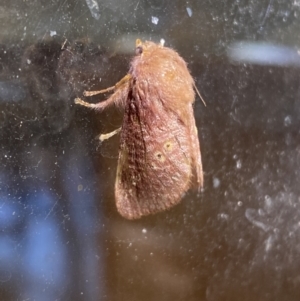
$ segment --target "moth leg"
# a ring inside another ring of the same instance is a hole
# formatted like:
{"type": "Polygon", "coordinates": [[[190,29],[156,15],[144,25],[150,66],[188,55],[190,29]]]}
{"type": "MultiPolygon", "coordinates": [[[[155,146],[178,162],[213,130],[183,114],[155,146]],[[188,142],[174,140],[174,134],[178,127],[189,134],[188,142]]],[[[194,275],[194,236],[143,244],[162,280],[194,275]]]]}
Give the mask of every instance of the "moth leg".
{"type": "Polygon", "coordinates": [[[121,131],[121,127],[111,132],[106,134],[101,134],[99,137],[99,139],[102,143],[105,139],[106,140],[110,138],[116,134],[117,134],[121,131]]]}
{"type": "Polygon", "coordinates": [[[102,110],[111,105],[114,104],[124,107],[127,96],[129,90],[131,75],[128,74],[120,80],[115,86],[103,90],[97,91],[91,91],[89,92],[85,91],[84,95],[88,95],[86,94],[89,93],[91,94],[87,96],[96,95],[94,94],[104,93],[108,91],[115,90],[114,94],[113,94],[105,101],[100,102],[95,104],[86,102],[79,98],[74,99],[75,104],[79,104],[86,107],[99,110],[102,110]]]}
{"type": "Polygon", "coordinates": [[[113,86],[111,87],[97,91],[85,91],[84,90],[83,95],[87,97],[92,96],[103,93],[109,92],[114,90],[115,88],[115,86],[113,86]]]}
{"type": "Polygon", "coordinates": [[[84,91],[83,94],[85,96],[93,96],[95,95],[104,93],[109,92],[115,90],[119,88],[123,85],[125,84],[130,80],[131,76],[132,75],[128,74],[127,75],[123,77],[120,81],[113,86],[108,88],[97,91],[84,91]]]}

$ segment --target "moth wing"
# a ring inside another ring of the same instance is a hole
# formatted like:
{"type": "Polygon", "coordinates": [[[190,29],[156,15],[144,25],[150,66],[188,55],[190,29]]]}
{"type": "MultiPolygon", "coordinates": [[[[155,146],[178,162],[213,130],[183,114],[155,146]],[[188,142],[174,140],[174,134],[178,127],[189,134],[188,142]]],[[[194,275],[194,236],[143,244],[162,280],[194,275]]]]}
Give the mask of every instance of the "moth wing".
{"type": "Polygon", "coordinates": [[[196,178],[196,183],[195,183],[198,189],[198,191],[200,191],[204,184],[203,174],[202,161],[200,149],[200,145],[198,136],[198,132],[195,121],[194,116],[194,112],[192,107],[191,105],[189,109],[189,113],[191,117],[189,120],[190,122],[189,129],[190,127],[191,148],[191,152],[195,176],[196,178]]]}
{"type": "Polygon", "coordinates": [[[115,188],[116,202],[117,208],[121,215],[129,219],[135,219],[145,215],[156,213],[167,209],[179,203],[185,192],[189,189],[192,184],[194,173],[196,177],[198,185],[202,186],[202,169],[198,137],[192,136],[197,134],[192,105],[187,108],[188,124],[182,122],[175,113],[164,108],[157,108],[154,110],[137,111],[136,107],[128,105],[125,112],[122,131],[118,167],[115,188]],[[146,118],[143,114],[148,114],[146,118]]]}

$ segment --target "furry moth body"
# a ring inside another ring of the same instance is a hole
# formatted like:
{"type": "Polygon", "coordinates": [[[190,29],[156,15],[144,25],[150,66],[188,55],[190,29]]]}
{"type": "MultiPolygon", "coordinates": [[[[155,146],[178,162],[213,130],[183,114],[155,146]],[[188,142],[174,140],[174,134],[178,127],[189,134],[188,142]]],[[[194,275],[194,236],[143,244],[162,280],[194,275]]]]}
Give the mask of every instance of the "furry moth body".
{"type": "Polygon", "coordinates": [[[193,109],[195,97],[194,89],[195,85],[185,62],[174,50],[149,41],[143,42],[136,40],[136,54],[131,63],[129,73],[113,87],[104,90],[93,92],[85,92],[85,97],[109,91],[115,91],[107,100],[96,104],[91,104],[77,98],[75,103],[98,110],[102,110],[112,104],[125,108],[121,131],[119,155],[115,187],[116,206],[120,214],[127,219],[135,219],[165,210],[179,203],[185,192],[193,186],[199,189],[203,186],[203,176],[200,149],[193,109]]]}

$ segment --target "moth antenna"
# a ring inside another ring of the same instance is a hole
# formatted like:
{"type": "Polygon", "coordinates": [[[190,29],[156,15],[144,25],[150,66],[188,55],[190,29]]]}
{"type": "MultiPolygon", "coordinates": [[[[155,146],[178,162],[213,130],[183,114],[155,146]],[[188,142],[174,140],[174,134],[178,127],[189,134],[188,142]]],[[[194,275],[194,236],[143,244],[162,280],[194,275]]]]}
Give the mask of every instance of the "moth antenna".
{"type": "Polygon", "coordinates": [[[205,107],[207,106],[206,103],[202,97],[200,93],[195,84],[194,83],[194,87],[198,95],[203,103],[205,107]]]}

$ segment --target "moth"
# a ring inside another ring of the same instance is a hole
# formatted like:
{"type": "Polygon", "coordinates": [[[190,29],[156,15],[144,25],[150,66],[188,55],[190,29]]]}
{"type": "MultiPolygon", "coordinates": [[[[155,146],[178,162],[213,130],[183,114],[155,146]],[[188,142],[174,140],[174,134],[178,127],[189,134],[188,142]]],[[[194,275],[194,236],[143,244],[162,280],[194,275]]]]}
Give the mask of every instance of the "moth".
{"type": "Polygon", "coordinates": [[[128,74],[112,87],[98,91],[84,91],[84,97],[112,91],[112,95],[105,101],[94,104],[76,98],[75,103],[100,111],[113,104],[124,109],[124,114],[122,127],[109,134],[101,135],[100,139],[104,140],[120,131],[120,145],[117,172],[115,186],[115,196],[117,209],[122,216],[128,219],[137,219],[143,216],[163,211],[179,203],[184,195],[193,186],[200,190],[203,186],[203,175],[200,148],[193,108],[196,86],[185,62],[176,51],[163,45],[148,41],[143,42],[137,38],[136,43],[135,55],[131,62],[128,74]]]}

